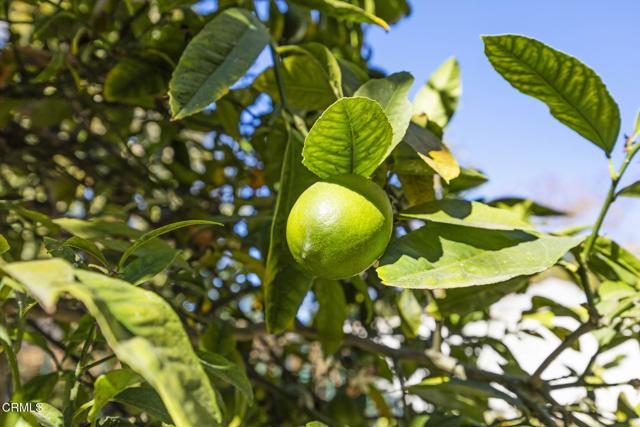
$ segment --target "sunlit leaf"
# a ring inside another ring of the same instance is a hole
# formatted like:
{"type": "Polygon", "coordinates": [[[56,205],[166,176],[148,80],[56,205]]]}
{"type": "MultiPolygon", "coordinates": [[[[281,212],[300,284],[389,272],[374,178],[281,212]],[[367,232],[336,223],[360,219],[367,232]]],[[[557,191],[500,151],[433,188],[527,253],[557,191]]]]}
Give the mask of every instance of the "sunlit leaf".
{"type": "Polygon", "coordinates": [[[384,159],[392,140],[393,134],[392,128],[380,104],[370,99],[361,97],[341,98],[330,106],[315,123],[305,141],[303,152],[303,164],[314,173],[322,178],[328,178],[332,176],[344,174],[358,174],[366,177],[370,176],[373,172],[384,159]]]}
{"type": "Polygon", "coordinates": [[[200,111],[226,94],[230,86],[243,76],[270,40],[269,34],[257,18],[245,9],[231,8],[224,11],[209,22],[191,41],[184,51],[169,83],[170,105],[174,120],[181,119],[200,111]]]}
{"type": "Polygon", "coordinates": [[[377,101],[381,106],[386,114],[393,131],[393,137],[392,142],[387,151],[387,156],[401,142],[406,132],[410,122],[412,109],[411,104],[408,98],[408,93],[414,80],[410,73],[404,72],[400,72],[388,76],[382,79],[376,79],[370,80],[363,85],[355,92],[354,96],[366,97],[377,101]]]}
{"type": "Polygon", "coordinates": [[[88,414],[88,418],[91,423],[94,423],[102,408],[117,395],[125,389],[140,384],[143,380],[140,376],[130,369],[116,369],[99,376],[94,383],[93,404],[88,414]]]}
{"type": "Polygon", "coordinates": [[[397,300],[397,307],[402,321],[403,331],[407,337],[415,338],[422,323],[422,318],[421,316],[423,311],[422,307],[411,290],[409,289],[404,289],[397,300]]]}
{"type": "Polygon", "coordinates": [[[399,214],[404,218],[421,219],[427,221],[481,228],[500,230],[529,229],[533,227],[527,222],[523,220],[521,216],[509,210],[501,209],[492,207],[479,202],[469,202],[464,200],[448,199],[426,203],[412,208],[399,214]]]}
{"type": "Polygon", "coordinates": [[[559,237],[534,234],[523,231],[513,231],[491,230],[457,226],[448,224],[428,223],[427,225],[402,237],[391,243],[377,271],[384,284],[395,287],[425,289],[454,288],[503,282],[517,276],[534,274],[548,269],[570,250],[582,241],[583,237],[559,237]]]}
{"type": "Polygon", "coordinates": [[[4,236],[0,235],[0,255],[1,255],[6,252],[10,249],[10,245],[4,236]]]}
{"type": "Polygon", "coordinates": [[[404,138],[405,142],[414,149],[423,160],[437,173],[447,182],[449,182],[457,177],[460,173],[460,168],[456,160],[448,149],[437,136],[430,131],[415,124],[411,123],[404,138]]]}
{"type": "Polygon", "coordinates": [[[341,19],[354,22],[362,22],[375,24],[387,30],[390,28],[385,21],[378,17],[346,1],[336,0],[291,0],[295,3],[308,7],[312,9],[316,9],[327,14],[335,17],[341,19]]]}
{"type": "Polygon", "coordinates": [[[516,35],[500,35],[498,36],[484,36],[485,52],[494,68],[515,88],[544,102],[549,107],[551,114],[561,122],[603,149],[608,155],[613,150],[620,128],[620,113],[617,105],[599,76],[591,69],[573,57],[551,48],[536,40],[516,35]]]}
{"type": "Polygon", "coordinates": [[[444,128],[448,123],[455,112],[462,90],[460,75],[460,68],[456,58],[450,58],[441,65],[430,77],[427,83],[419,91],[413,101],[413,113],[415,118],[421,125],[426,126],[428,121],[432,121],[444,128]]]}

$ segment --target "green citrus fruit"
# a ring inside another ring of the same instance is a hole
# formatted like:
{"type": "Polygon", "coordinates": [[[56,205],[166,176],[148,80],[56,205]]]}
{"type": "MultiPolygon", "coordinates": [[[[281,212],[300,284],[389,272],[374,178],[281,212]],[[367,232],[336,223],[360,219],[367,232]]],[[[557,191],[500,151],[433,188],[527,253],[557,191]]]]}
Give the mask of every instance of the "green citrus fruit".
{"type": "Polygon", "coordinates": [[[326,181],[315,183],[302,193],[292,208],[287,223],[286,235],[289,249],[297,263],[314,276],[330,279],[339,279],[348,278],[363,271],[374,263],[383,253],[390,239],[392,231],[392,208],[385,192],[373,182],[359,175],[341,175],[326,181]]]}

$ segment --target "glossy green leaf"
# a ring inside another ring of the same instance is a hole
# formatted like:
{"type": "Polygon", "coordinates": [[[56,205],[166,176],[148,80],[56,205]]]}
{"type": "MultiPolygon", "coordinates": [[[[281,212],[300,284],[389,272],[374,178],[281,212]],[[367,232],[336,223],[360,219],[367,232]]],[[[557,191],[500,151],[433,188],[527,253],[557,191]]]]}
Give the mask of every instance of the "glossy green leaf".
{"type": "Polygon", "coordinates": [[[2,266],[3,270],[21,283],[49,311],[54,308],[58,297],[62,292],[67,292],[81,301],[96,320],[105,339],[120,361],[142,376],[159,393],[176,427],[184,427],[196,425],[222,425],[222,415],[213,390],[184,330],[179,317],[163,299],[154,293],[134,286],[126,282],[99,274],[82,270],[75,270],[67,263],[59,259],[14,263],[2,266]]]}
{"type": "Polygon", "coordinates": [[[10,245],[4,236],[0,235],[0,255],[1,255],[6,252],[10,249],[10,245]]]}
{"type": "Polygon", "coordinates": [[[314,293],[319,304],[319,308],[314,320],[315,326],[318,332],[323,351],[325,357],[332,355],[340,348],[343,337],[343,326],[347,316],[347,307],[346,300],[342,286],[340,282],[334,280],[316,279],[314,282],[314,293]]]}
{"type": "Polygon", "coordinates": [[[521,36],[511,35],[484,36],[485,52],[494,68],[515,88],[544,102],[549,108],[551,113],[555,118],[604,150],[607,154],[611,153],[617,139],[620,127],[620,113],[617,105],[599,76],[591,69],[573,57],[551,48],[536,40],[521,36]]]}
{"type": "Polygon", "coordinates": [[[88,414],[88,420],[94,425],[101,410],[105,405],[121,392],[125,389],[139,384],[144,380],[136,373],[129,369],[116,369],[99,376],[96,380],[94,384],[93,403],[88,414]]]}
{"type": "MultiPolygon", "coordinates": [[[[309,43],[301,46],[282,46],[277,50],[283,57],[281,65],[281,74],[288,106],[294,109],[307,111],[322,110],[342,96],[341,70],[336,59],[328,48],[318,43],[309,43]]],[[[255,85],[257,89],[268,93],[276,102],[280,102],[279,90],[272,67],[256,79],[255,85]]]]}
{"type": "Polygon", "coordinates": [[[245,397],[249,402],[253,401],[253,390],[250,382],[243,368],[237,364],[230,361],[221,355],[204,351],[198,351],[197,353],[204,368],[207,373],[224,381],[236,387],[245,397]]]}
{"type": "Polygon", "coordinates": [[[287,219],[291,208],[297,199],[307,187],[317,180],[301,163],[302,143],[301,136],[296,133],[292,133],[288,140],[281,172],[279,191],[270,234],[270,243],[264,280],[266,325],[270,332],[277,333],[291,327],[297,311],[304,297],[311,287],[312,279],[298,268],[290,253],[285,236],[287,219]]]}
{"type": "Polygon", "coordinates": [[[169,248],[165,250],[159,250],[139,257],[127,265],[122,272],[122,278],[126,281],[135,285],[151,280],[156,276],[168,268],[174,261],[178,255],[179,251],[169,248]]]}
{"type": "Polygon", "coordinates": [[[303,151],[303,164],[314,173],[322,178],[343,174],[358,174],[366,177],[370,176],[384,159],[392,141],[393,135],[392,128],[380,104],[370,99],[361,97],[341,98],[330,106],[320,117],[313,126],[305,141],[303,151]]]}
{"type": "Polygon", "coordinates": [[[210,104],[216,101],[228,92],[230,86],[243,76],[270,40],[269,34],[257,18],[247,10],[235,8],[225,10],[209,22],[191,41],[184,51],[169,83],[170,103],[173,119],[180,119],[201,111],[210,104]]]}
{"type": "Polygon", "coordinates": [[[101,262],[103,266],[108,266],[109,263],[104,256],[102,252],[92,241],[78,237],[79,236],[73,236],[65,241],[63,245],[66,246],[75,248],[86,252],[94,257],[101,262]]]}
{"type": "Polygon", "coordinates": [[[173,223],[148,232],[136,239],[133,243],[123,254],[119,262],[119,269],[122,270],[128,258],[133,254],[141,247],[147,244],[152,240],[162,235],[181,228],[197,225],[223,225],[217,222],[205,220],[188,220],[173,223]]]}
{"type": "Polygon", "coordinates": [[[427,83],[419,91],[413,101],[413,113],[417,121],[424,126],[431,120],[443,128],[447,125],[449,121],[455,112],[462,92],[462,88],[460,76],[460,69],[457,59],[452,57],[445,61],[430,77],[427,83]]]}
{"type": "Polygon", "coordinates": [[[421,316],[423,311],[422,307],[411,290],[409,289],[405,289],[401,293],[397,300],[397,307],[402,321],[403,331],[408,338],[415,338],[422,323],[422,318],[421,316]]]}
{"type": "Polygon", "coordinates": [[[638,181],[634,183],[627,186],[620,190],[617,194],[617,196],[628,197],[640,197],[640,181],[638,181]]]}
{"type": "Polygon", "coordinates": [[[447,182],[449,182],[457,177],[460,173],[460,168],[456,160],[448,149],[434,133],[411,122],[404,138],[404,140],[410,147],[414,149],[421,159],[426,163],[447,182]]]}
{"type": "Polygon", "coordinates": [[[389,26],[385,21],[378,17],[346,1],[336,0],[291,0],[295,3],[305,6],[309,8],[318,10],[322,12],[337,18],[353,22],[362,22],[375,24],[389,31],[389,26]]]}
{"type": "Polygon", "coordinates": [[[427,221],[472,227],[500,230],[532,229],[532,225],[523,220],[521,216],[512,211],[493,207],[479,202],[470,202],[463,200],[447,199],[424,203],[399,214],[403,218],[421,219],[427,221]]]}
{"type": "Polygon", "coordinates": [[[453,288],[498,283],[508,280],[514,277],[538,273],[551,267],[570,250],[582,241],[583,237],[559,237],[534,234],[519,230],[513,231],[491,230],[457,226],[448,224],[428,223],[427,225],[392,242],[383,258],[377,272],[384,284],[404,288],[427,289],[453,288]]]}
{"type": "Polygon", "coordinates": [[[354,96],[369,98],[378,102],[382,107],[386,114],[393,131],[393,135],[392,142],[387,151],[387,156],[401,142],[407,130],[411,119],[412,107],[408,98],[408,94],[414,80],[412,74],[405,72],[400,72],[388,76],[382,79],[376,79],[370,80],[363,85],[355,92],[354,96]]]}

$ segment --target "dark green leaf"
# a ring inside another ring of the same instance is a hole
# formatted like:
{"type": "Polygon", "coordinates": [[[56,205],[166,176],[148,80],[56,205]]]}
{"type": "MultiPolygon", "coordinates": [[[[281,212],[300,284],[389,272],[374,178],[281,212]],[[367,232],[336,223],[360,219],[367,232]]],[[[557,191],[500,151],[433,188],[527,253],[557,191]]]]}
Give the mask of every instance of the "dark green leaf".
{"type": "Polygon", "coordinates": [[[118,265],[120,270],[122,270],[128,258],[137,250],[148,243],[152,240],[162,235],[181,228],[197,225],[223,225],[217,222],[205,220],[190,220],[186,221],[182,221],[173,223],[148,232],[144,234],[135,240],[132,245],[128,247],[121,257],[118,265]]]}
{"type": "Polygon", "coordinates": [[[373,100],[361,97],[341,98],[330,106],[315,123],[305,141],[303,152],[303,164],[314,173],[322,178],[328,178],[332,176],[344,174],[358,174],[368,178],[384,159],[392,141],[393,133],[392,128],[380,104],[373,100]]]}
{"type": "Polygon", "coordinates": [[[559,237],[534,234],[521,231],[505,231],[463,227],[446,224],[430,223],[425,226],[402,237],[391,243],[377,271],[384,284],[405,288],[429,289],[450,288],[499,283],[521,275],[531,275],[548,269],[570,250],[582,241],[583,237],[559,237]]]}
{"type": "Polygon", "coordinates": [[[221,379],[237,388],[246,398],[249,402],[253,401],[253,390],[244,368],[230,361],[221,355],[204,351],[196,352],[204,368],[207,373],[221,379]]]}
{"type": "Polygon", "coordinates": [[[104,85],[104,96],[107,101],[131,103],[135,104],[140,103],[148,104],[151,97],[165,93],[169,79],[168,64],[163,63],[163,59],[150,56],[145,58],[125,58],[118,62],[108,73],[104,85]]]}
{"type": "Polygon", "coordinates": [[[174,261],[179,251],[169,248],[166,250],[161,250],[148,254],[139,257],[127,265],[122,272],[122,278],[126,281],[135,285],[151,280],[156,276],[168,268],[174,261]]]}
{"type": "Polygon", "coordinates": [[[94,257],[104,265],[102,266],[108,266],[109,263],[104,256],[101,250],[91,241],[77,236],[73,236],[65,241],[62,245],[75,248],[86,252],[94,257]]]}
{"type": "Polygon", "coordinates": [[[511,35],[484,36],[485,53],[496,70],[515,88],[544,102],[549,107],[551,114],[561,122],[603,149],[607,154],[611,153],[617,139],[620,127],[620,113],[617,105],[599,76],[591,69],[575,58],[551,48],[536,40],[521,36],[511,35]]]}
{"type": "Polygon", "coordinates": [[[224,11],[205,26],[191,41],[182,55],[169,84],[170,103],[173,119],[180,119],[201,111],[210,104],[216,101],[228,92],[230,86],[243,76],[270,40],[269,34],[257,18],[245,9],[231,8],[224,11]]]}
{"type": "Polygon", "coordinates": [[[178,423],[173,421],[167,409],[158,393],[154,389],[147,387],[129,387],[122,391],[113,398],[114,401],[135,407],[158,419],[167,424],[178,423]]]}
{"type": "Polygon", "coordinates": [[[640,181],[638,181],[634,183],[627,186],[620,190],[617,194],[617,196],[628,197],[640,197],[640,181]]]}
{"type": "Polygon", "coordinates": [[[280,180],[280,186],[271,231],[271,237],[264,280],[265,296],[265,313],[267,328],[274,333],[280,332],[292,326],[298,307],[311,286],[312,279],[300,271],[292,257],[288,248],[285,236],[287,219],[291,208],[302,192],[317,179],[301,164],[302,141],[298,133],[292,133],[289,138],[284,156],[280,180]]]}
{"type": "Polygon", "coordinates": [[[314,280],[314,292],[319,304],[319,309],[316,315],[314,322],[319,334],[319,339],[322,345],[324,355],[327,357],[333,354],[340,348],[343,337],[343,326],[347,316],[347,307],[344,292],[339,281],[319,279],[314,280]]]}

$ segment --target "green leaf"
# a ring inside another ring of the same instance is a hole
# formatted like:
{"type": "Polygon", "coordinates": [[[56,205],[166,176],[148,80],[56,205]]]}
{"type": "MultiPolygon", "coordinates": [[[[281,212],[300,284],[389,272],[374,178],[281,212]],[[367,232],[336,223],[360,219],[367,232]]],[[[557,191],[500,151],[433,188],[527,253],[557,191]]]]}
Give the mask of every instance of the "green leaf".
{"type": "Polygon", "coordinates": [[[161,250],[148,254],[139,257],[127,265],[122,272],[122,278],[128,282],[137,285],[150,280],[168,268],[175,260],[179,252],[174,249],[167,248],[166,250],[161,250]]]}
{"type": "Polygon", "coordinates": [[[485,52],[494,68],[514,87],[525,94],[532,96],[544,102],[549,108],[552,115],[557,119],[610,154],[616,142],[620,127],[620,113],[617,105],[599,76],[591,69],[573,57],[551,48],[536,40],[521,36],[510,35],[484,36],[485,52]]]}
{"type": "Polygon", "coordinates": [[[388,31],[389,27],[385,21],[378,17],[356,6],[345,1],[337,0],[292,0],[293,2],[319,11],[335,17],[341,19],[352,22],[358,22],[371,23],[379,26],[388,31]]]}
{"type": "Polygon", "coordinates": [[[130,369],[116,369],[99,376],[96,380],[94,384],[93,404],[88,414],[88,419],[94,426],[97,417],[100,413],[101,409],[110,401],[121,392],[127,388],[140,384],[143,380],[140,376],[130,369]]]}
{"type": "Polygon", "coordinates": [[[205,220],[187,220],[173,223],[148,232],[144,234],[134,241],[132,245],[128,247],[121,257],[118,266],[121,271],[124,267],[126,260],[137,250],[148,243],[152,240],[162,235],[180,228],[196,225],[223,225],[217,222],[205,220]]]}
{"type": "Polygon", "coordinates": [[[158,392],[177,427],[184,427],[196,425],[222,425],[222,415],[213,390],[184,330],[178,316],[162,298],[154,293],[134,286],[126,282],[99,274],[82,270],[73,270],[70,265],[59,259],[13,263],[1,267],[4,271],[23,284],[45,309],[51,312],[59,295],[66,291],[82,302],[97,322],[105,339],[120,361],[142,376],[158,392]]]}
{"type": "Polygon", "coordinates": [[[303,150],[303,164],[314,173],[322,178],[328,178],[332,176],[344,174],[358,174],[368,178],[384,159],[392,141],[393,133],[392,128],[380,104],[370,99],[361,97],[341,98],[330,106],[315,123],[306,138],[303,150]]]}
{"type": "Polygon", "coordinates": [[[265,296],[265,314],[267,329],[273,333],[278,333],[292,326],[298,307],[311,287],[312,279],[300,270],[290,254],[286,240],[286,225],[289,213],[293,205],[302,192],[317,180],[301,163],[302,142],[299,133],[292,133],[288,138],[281,173],[279,191],[270,236],[270,243],[264,280],[265,296]]]}
{"type": "Polygon", "coordinates": [[[121,60],[110,70],[106,76],[104,86],[104,95],[106,100],[111,102],[140,103],[149,103],[149,98],[153,96],[160,95],[165,93],[170,74],[167,70],[167,64],[162,62],[162,59],[149,55],[143,58],[125,58],[121,60]]]}
{"type": "Polygon", "coordinates": [[[448,183],[460,175],[460,168],[456,160],[448,149],[434,133],[411,122],[405,136],[404,140],[410,147],[414,149],[421,159],[426,163],[448,183]]]}
{"type": "Polygon", "coordinates": [[[525,288],[528,283],[527,278],[517,277],[502,283],[477,287],[472,287],[452,289],[448,289],[444,298],[437,299],[436,302],[438,309],[443,315],[460,315],[470,313],[479,310],[487,310],[491,305],[499,300],[506,295],[518,292],[525,288]]]}
{"type": "MultiPolygon", "coordinates": [[[[341,77],[341,72],[338,62],[329,49],[320,43],[309,43],[301,46],[296,45],[279,47],[278,51],[283,57],[281,65],[282,79],[288,106],[298,110],[310,111],[323,109],[342,96],[341,77]]],[[[258,90],[267,92],[276,102],[281,102],[278,87],[272,67],[256,79],[255,85],[258,90]]]]}
{"type": "Polygon", "coordinates": [[[314,293],[319,304],[319,308],[314,320],[315,326],[318,331],[319,339],[321,343],[325,358],[335,353],[341,347],[343,336],[343,326],[347,316],[347,307],[346,300],[342,286],[340,282],[334,280],[316,279],[314,282],[314,293]]]}
{"type": "Polygon", "coordinates": [[[414,207],[399,214],[403,218],[419,219],[427,221],[472,227],[499,230],[532,229],[532,226],[527,222],[523,220],[521,216],[510,210],[495,208],[479,202],[470,202],[463,200],[447,199],[430,202],[414,207]]]}
{"type": "Polygon", "coordinates": [[[204,351],[198,351],[197,353],[204,368],[207,373],[224,381],[234,386],[245,396],[248,401],[252,402],[254,397],[251,384],[243,368],[237,364],[230,361],[221,355],[204,351]]]}
{"type": "Polygon", "coordinates": [[[354,96],[369,98],[378,102],[382,107],[391,125],[393,133],[392,143],[387,150],[387,156],[401,142],[407,130],[411,119],[412,109],[411,104],[408,98],[408,94],[414,80],[412,74],[405,72],[399,72],[382,79],[376,79],[370,80],[364,84],[355,92],[354,96]]]}
{"type": "Polygon", "coordinates": [[[4,254],[6,252],[10,249],[10,245],[4,236],[0,235],[0,255],[4,254]]]}
{"type": "Polygon", "coordinates": [[[421,316],[423,311],[422,307],[411,290],[409,289],[404,289],[401,293],[397,300],[397,306],[402,322],[403,330],[406,336],[410,338],[415,338],[422,323],[422,319],[421,316]]]}
{"type": "Polygon", "coordinates": [[[450,181],[447,187],[448,191],[452,193],[457,193],[478,187],[488,181],[488,177],[480,171],[474,169],[464,168],[460,168],[459,176],[450,181]]]}
{"type": "Polygon", "coordinates": [[[460,68],[457,59],[453,57],[447,60],[442,64],[438,68],[430,77],[426,85],[421,88],[414,99],[413,104],[413,113],[417,120],[421,125],[426,126],[427,121],[431,121],[443,128],[446,126],[456,110],[462,91],[460,75],[460,68]]]}
{"type": "Polygon", "coordinates": [[[114,401],[135,407],[160,420],[165,424],[172,424],[172,419],[167,409],[158,393],[154,389],[144,386],[139,387],[133,387],[127,388],[114,397],[114,401]]]}
{"type": "Polygon", "coordinates": [[[633,133],[631,137],[630,136],[630,141],[635,141],[639,136],[640,138],[640,111],[639,111],[636,116],[635,124],[633,133]]]}
{"type": "Polygon", "coordinates": [[[109,263],[104,256],[102,252],[92,241],[78,237],[79,236],[73,236],[64,242],[62,246],[72,247],[86,252],[94,257],[101,262],[104,266],[108,266],[109,263]]]}
{"type": "Polygon", "coordinates": [[[498,283],[523,275],[531,275],[548,269],[570,250],[582,241],[583,237],[560,237],[533,234],[522,231],[513,231],[491,230],[457,226],[448,224],[428,223],[427,225],[392,242],[383,258],[377,271],[384,284],[404,288],[427,289],[453,288],[498,283]]]}
{"type": "Polygon", "coordinates": [[[638,181],[634,183],[627,186],[620,190],[617,194],[617,196],[628,197],[640,197],[640,181],[638,181]]]}
{"type": "Polygon", "coordinates": [[[41,427],[64,427],[64,418],[62,412],[53,406],[45,402],[40,402],[36,404],[39,405],[39,411],[30,412],[38,422],[41,427]]]}
{"type": "Polygon", "coordinates": [[[209,22],[190,42],[183,53],[169,83],[170,105],[174,121],[198,112],[219,99],[229,91],[229,87],[243,76],[270,40],[269,34],[257,18],[247,10],[235,8],[225,10],[209,22]]]}

